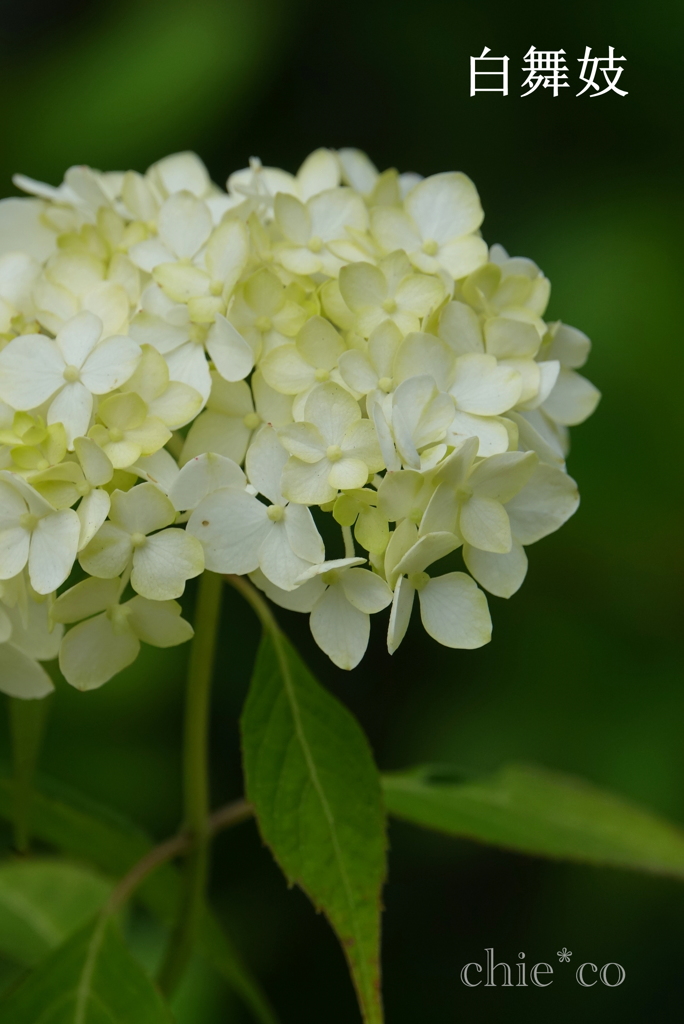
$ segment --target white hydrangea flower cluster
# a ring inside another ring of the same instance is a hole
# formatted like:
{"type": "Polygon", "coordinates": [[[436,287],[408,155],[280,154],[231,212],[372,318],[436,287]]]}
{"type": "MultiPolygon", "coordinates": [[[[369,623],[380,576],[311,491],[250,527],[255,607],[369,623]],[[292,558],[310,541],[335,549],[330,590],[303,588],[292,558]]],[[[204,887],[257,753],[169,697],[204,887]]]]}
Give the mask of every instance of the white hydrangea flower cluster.
{"type": "Polygon", "coordinates": [[[394,653],[405,635],[416,592],[424,628],[436,641],[453,648],[476,648],[490,640],[491,622],[484,591],[507,598],[520,588],[528,566],[524,548],[558,528],[578,506],[577,486],[565,471],[568,427],[583,421],[596,407],[599,392],[576,371],[587,359],[590,341],[579,330],[543,319],[551,286],[534,263],[486,246],[480,234],[483,212],[473,183],[460,172],[424,177],[377,170],[359,150],[317,150],[294,175],[253,162],[218,188],[194,153],[170,155],[143,173],[104,173],[73,166],[57,188],[19,176],[14,181],[32,196],[0,202],[0,684],[11,695],[40,698],[53,687],[40,662],[58,656],[66,680],[82,690],[99,686],[135,659],[142,642],[162,647],[180,644],[193,634],[177,603],[187,581],[203,572],[246,575],[278,605],[309,614],[313,638],[339,667],[353,669],[367,649],[371,615],[391,605],[387,647],[394,653]],[[466,571],[442,571],[436,563],[460,547],[466,571]]]}

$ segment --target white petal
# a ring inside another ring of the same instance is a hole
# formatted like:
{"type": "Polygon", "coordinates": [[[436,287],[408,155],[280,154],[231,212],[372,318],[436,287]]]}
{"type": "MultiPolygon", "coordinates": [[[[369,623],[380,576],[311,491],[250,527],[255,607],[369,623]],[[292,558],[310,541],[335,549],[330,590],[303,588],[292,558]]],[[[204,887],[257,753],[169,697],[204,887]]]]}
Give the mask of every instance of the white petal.
{"type": "Polygon", "coordinates": [[[484,353],[484,344],[479,319],[474,310],[469,306],[461,302],[453,301],[445,306],[441,313],[439,323],[439,335],[450,347],[456,355],[461,355],[471,352],[484,353]]]}
{"type": "Polygon", "coordinates": [[[193,512],[187,526],[188,532],[197,537],[204,548],[206,567],[214,572],[244,574],[255,570],[259,563],[259,550],[271,524],[266,512],[266,506],[244,491],[231,486],[213,493],[204,498],[193,512]]]}
{"type": "Polygon", "coordinates": [[[217,313],[216,320],[209,332],[206,343],[207,349],[220,375],[229,382],[236,382],[244,379],[250,372],[254,365],[254,352],[251,346],[226,318],[217,313]]]}
{"type": "Polygon", "coordinates": [[[159,265],[173,261],[173,253],[157,238],[152,238],[139,243],[131,247],[128,253],[130,259],[140,269],[150,273],[159,265]]]}
{"type": "Polygon", "coordinates": [[[140,650],[140,642],[130,629],[115,631],[107,614],[103,613],[76,626],[67,633],[62,643],[59,658],[60,669],[67,681],[77,689],[85,691],[97,688],[134,662],[140,650]]]}
{"type": "Polygon", "coordinates": [[[550,360],[558,360],[564,368],[577,369],[584,365],[588,357],[591,346],[590,340],[582,331],[560,322],[551,326],[552,341],[543,358],[550,360]]]}
{"type": "Polygon", "coordinates": [[[530,479],[538,463],[538,459],[534,452],[505,452],[480,461],[470,475],[468,485],[480,497],[487,497],[503,503],[510,501],[525,485],[530,479]]]}
{"type": "Polygon", "coordinates": [[[67,509],[42,517],[32,533],[28,565],[31,584],[36,592],[44,595],[52,593],[67,579],[73,567],[77,554],[80,531],[80,521],[75,511],[67,509]]]}
{"type": "Polygon", "coordinates": [[[458,358],[456,362],[455,379],[450,390],[456,401],[458,409],[472,414],[489,416],[498,415],[512,408],[519,400],[522,389],[522,379],[518,372],[506,366],[497,365],[495,357],[476,353],[469,353],[458,358]]]}
{"type": "Polygon", "coordinates": [[[492,317],[485,322],[484,331],[486,342],[486,351],[498,359],[515,358],[532,358],[537,354],[540,344],[539,335],[534,325],[525,322],[504,317],[492,317]]]}
{"type": "Polygon", "coordinates": [[[77,509],[78,516],[80,523],[80,531],[78,545],[78,551],[83,550],[100,528],[106,519],[110,508],[110,496],[105,490],[97,488],[93,490],[81,500],[77,509]]]}
{"type": "Polygon", "coordinates": [[[478,439],[478,454],[481,458],[507,451],[510,441],[508,431],[502,419],[494,417],[475,416],[458,410],[453,419],[446,438],[449,444],[462,445],[465,439],[473,437],[478,439]]]}
{"type": "Polygon", "coordinates": [[[368,308],[374,308],[380,306],[387,295],[387,283],[384,275],[380,269],[369,263],[361,261],[343,266],[339,276],[339,288],[344,300],[351,310],[359,312],[368,308]]]}
{"type": "Polygon", "coordinates": [[[91,575],[106,579],[111,579],[121,574],[128,564],[132,551],[132,547],[129,534],[112,523],[106,521],[91,542],[79,555],[79,561],[82,568],[91,575]]]}
{"type": "Polygon", "coordinates": [[[202,397],[203,401],[207,401],[211,391],[211,378],[208,364],[203,347],[193,342],[189,342],[181,345],[166,355],[167,362],[171,379],[180,381],[195,389],[202,397]]]}
{"type": "Polygon", "coordinates": [[[311,219],[307,208],[295,197],[281,192],[276,195],[274,202],[274,212],[276,221],[285,238],[299,245],[306,245],[311,235],[311,219]]]}
{"type": "Polygon", "coordinates": [[[12,646],[22,651],[33,659],[42,661],[51,660],[57,657],[64,630],[61,623],[53,628],[48,616],[49,606],[48,601],[36,601],[29,598],[24,608],[18,603],[7,612],[12,622],[12,631],[11,642],[12,646]]]}
{"type": "Polygon", "coordinates": [[[64,382],[63,374],[65,367],[64,360],[55,343],[46,337],[37,334],[14,338],[0,353],[0,397],[14,409],[27,410],[36,408],[48,399],[64,382]]]}
{"type": "Polygon", "coordinates": [[[374,187],[379,175],[377,169],[364,152],[351,148],[341,148],[337,154],[347,183],[351,185],[354,189],[362,194],[370,193],[374,187]]]}
{"type": "Polygon", "coordinates": [[[409,252],[419,249],[422,243],[422,239],[410,217],[402,210],[395,207],[385,206],[377,206],[371,212],[371,227],[372,233],[384,251],[390,253],[399,249],[409,252]]]}
{"type": "Polygon", "coordinates": [[[167,496],[152,483],[143,483],[125,492],[118,490],[114,491],[111,498],[110,520],[118,527],[130,534],[139,533],[145,535],[170,525],[175,520],[175,509],[167,496]]]}
{"type": "Polygon", "coordinates": [[[243,424],[242,419],[205,410],[193,423],[187,436],[180,461],[184,464],[201,454],[211,452],[222,455],[237,463],[243,460],[252,431],[243,424]]]}
{"type": "Polygon", "coordinates": [[[166,494],[168,494],[179,473],[179,468],[173,456],[165,449],[161,449],[152,455],[140,458],[135,464],[129,467],[129,471],[134,473],[146,481],[154,484],[166,494]]]}
{"type": "Polygon", "coordinates": [[[408,628],[414,601],[415,589],[405,576],[400,576],[397,582],[394,593],[388,630],[388,650],[390,654],[394,653],[402,642],[408,628]]]}
{"type": "Polygon", "coordinates": [[[292,550],[286,530],[284,521],[272,523],[259,549],[259,566],[266,577],[280,589],[288,591],[296,588],[298,579],[310,564],[296,555],[292,550]]]}
{"type": "Polygon", "coordinates": [[[179,473],[169,491],[169,497],[175,509],[182,511],[196,508],[207,495],[222,488],[231,487],[242,489],[246,486],[245,474],[233,460],[213,453],[207,453],[196,457],[188,462],[179,473]]]}
{"type": "Polygon", "coordinates": [[[82,311],[68,321],[57,334],[56,341],[57,346],[61,352],[66,364],[81,367],[100,339],[103,326],[99,317],[88,311],[82,311]]]}
{"type": "Polygon", "coordinates": [[[107,579],[102,579],[91,577],[77,584],[59,596],[53,604],[51,614],[54,621],[62,623],[73,623],[104,611],[117,603],[119,593],[120,583],[119,578],[107,579]]]}
{"type": "Polygon", "coordinates": [[[99,344],[86,360],[82,371],[81,378],[84,384],[93,394],[102,395],[121,386],[132,376],[140,359],[141,353],[140,346],[130,338],[119,335],[108,338],[99,344]]]}
{"type": "Polygon", "coordinates": [[[205,196],[211,186],[211,181],[207,170],[203,162],[194,152],[184,151],[170,155],[160,160],[150,167],[148,173],[152,180],[159,184],[167,195],[182,191],[187,191],[198,197],[205,196]]]}
{"type": "Polygon", "coordinates": [[[169,197],[160,209],[158,217],[158,228],[160,240],[180,259],[193,257],[207,240],[213,227],[211,215],[205,204],[187,191],[181,191],[169,197]]]}
{"type": "Polygon", "coordinates": [[[346,237],[346,228],[355,228],[362,231],[368,226],[368,215],[362,198],[346,186],[319,193],[308,201],[307,205],[311,218],[311,233],[325,241],[346,237]]]}
{"type": "Polygon", "coordinates": [[[366,569],[358,568],[349,568],[341,575],[339,585],[343,590],[348,601],[359,610],[367,614],[373,614],[379,612],[390,604],[392,600],[392,593],[386,582],[378,574],[366,569]]]}
{"type": "Polygon", "coordinates": [[[459,524],[464,540],[474,547],[496,553],[506,553],[510,551],[512,542],[509,518],[503,506],[498,501],[475,494],[462,504],[459,524]]]}
{"type": "Polygon", "coordinates": [[[539,464],[525,488],[506,505],[514,537],[524,544],[531,544],[559,528],[578,509],[579,497],[575,481],[559,468],[545,464],[539,464]]]}
{"type": "Polygon", "coordinates": [[[340,355],[339,368],[342,378],[349,387],[361,394],[366,394],[378,387],[378,375],[365,354],[357,350],[348,350],[340,355]]]}
{"type": "Polygon", "coordinates": [[[540,410],[532,410],[524,413],[510,412],[509,417],[515,424],[518,430],[519,438],[519,445],[521,449],[535,451],[543,462],[556,466],[563,467],[565,458],[565,451],[559,435],[551,429],[550,422],[540,410]]]}
{"type": "Polygon", "coordinates": [[[481,224],[484,216],[477,192],[471,180],[461,172],[443,172],[424,179],[410,191],[405,200],[405,209],[419,227],[423,239],[446,242],[475,231],[481,224]]]}
{"type": "Polygon", "coordinates": [[[255,436],[248,450],[245,463],[248,476],[251,483],[259,493],[275,504],[285,504],[280,489],[281,479],[284,466],[288,459],[288,453],[281,443],[277,434],[271,426],[265,426],[255,436]]]}
{"type": "Polygon", "coordinates": [[[585,378],[571,370],[561,370],[555,386],[543,405],[543,410],[554,420],[564,425],[571,426],[584,422],[594,411],[600,399],[601,395],[597,388],[585,378]]]}
{"type": "Polygon", "coordinates": [[[440,643],[450,648],[473,649],[478,648],[489,642],[491,635],[491,622],[486,597],[470,577],[463,573],[455,572],[431,579],[419,593],[422,622],[428,634],[440,643]]]}
{"type": "Polygon", "coordinates": [[[315,641],[337,666],[346,670],[351,670],[360,662],[367,648],[370,632],[370,617],[350,604],[340,586],[329,586],[313,607],[310,618],[310,628],[315,641]]]}
{"type": "Polygon", "coordinates": [[[242,221],[235,218],[224,222],[215,229],[207,245],[205,261],[213,281],[219,282],[224,286],[224,295],[232,291],[244,268],[249,255],[249,235],[246,227],[242,221]]]}
{"type": "Polygon", "coordinates": [[[288,500],[299,504],[312,505],[322,504],[335,498],[337,494],[336,488],[331,486],[328,480],[331,465],[326,459],[322,459],[317,463],[313,464],[304,462],[292,456],[287,462],[283,471],[281,486],[283,494],[288,500]]]}
{"type": "Polygon", "coordinates": [[[155,647],[164,648],[178,645],[191,639],[194,631],[191,625],[181,617],[181,606],[175,601],[153,601],[137,596],[125,605],[128,614],[127,623],[140,640],[155,647]]]}
{"type": "Polygon", "coordinates": [[[424,535],[404,554],[393,573],[394,579],[397,575],[419,573],[460,546],[460,540],[456,535],[446,532],[440,532],[424,535]]]}
{"type": "Polygon", "coordinates": [[[310,612],[314,605],[325,589],[325,585],[319,577],[315,577],[300,585],[295,590],[285,591],[271,583],[259,569],[249,574],[250,581],[265,593],[268,598],[281,607],[294,611],[306,613],[310,612]]]}
{"type": "Polygon", "coordinates": [[[325,383],[314,388],[307,400],[305,409],[306,419],[318,428],[327,445],[341,444],[345,433],[357,421],[361,419],[361,414],[357,401],[345,390],[335,383],[325,383]]]}
{"type": "Polygon", "coordinates": [[[54,686],[49,676],[39,663],[9,643],[0,645],[0,690],[11,697],[22,699],[39,699],[45,697],[54,690],[54,686]]]}
{"type": "Polygon", "coordinates": [[[92,486],[100,487],[112,480],[113,472],[112,464],[100,447],[91,439],[83,435],[74,439],[74,447],[86,479],[92,486]]]}
{"type": "Polygon", "coordinates": [[[143,546],[134,551],[131,584],[134,590],[142,596],[154,601],[165,601],[180,597],[184,591],[186,581],[200,574],[204,568],[204,557],[201,545],[195,537],[181,529],[171,528],[150,536],[143,546]]]}
{"type": "Polygon", "coordinates": [[[53,400],[48,410],[47,419],[48,424],[62,423],[65,429],[68,448],[73,448],[75,438],[84,436],[88,431],[92,415],[93,398],[91,393],[80,381],[66,384],[53,400]]]}
{"type": "Polygon", "coordinates": [[[321,148],[311,153],[305,160],[297,172],[297,181],[301,198],[305,201],[314,195],[325,190],[336,188],[340,182],[340,167],[336,156],[331,150],[321,148]]]}
{"type": "Polygon", "coordinates": [[[28,560],[30,544],[30,534],[18,525],[7,529],[0,529],[0,580],[11,579],[21,572],[28,560]]]}
{"type": "Polygon", "coordinates": [[[299,582],[303,583],[311,579],[322,575],[328,571],[346,569],[350,567],[360,565],[366,562],[366,558],[356,557],[347,557],[349,558],[332,559],[309,567],[299,578],[299,582]]]}
{"type": "Polygon", "coordinates": [[[499,554],[483,551],[466,544],[463,549],[464,562],[472,575],[486,590],[498,597],[509,598],[519,589],[523,582],[527,571],[528,561],[522,544],[514,540],[510,552],[499,554]]]}
{"type": "Polygon", "coordinates": [[[285,527],[289,542],[295,554],[308,562],[319,563],[323,561],[325,556],[324,544],[308,507],[291,503],[285,509],[284,517],[285,527]]]}
{"type": "MultiPolygon", "coordinates": [[[[46,208],[46,204],[38,200],[14,197],[0,200],[0,253],[18,250],[24,251],[42,263],[53,253],[56,247],[56,233],[45,225],[42,219],[42,215],[46,208]]],[[[20,188],[25,186],[16,182],[20,188]]]]}

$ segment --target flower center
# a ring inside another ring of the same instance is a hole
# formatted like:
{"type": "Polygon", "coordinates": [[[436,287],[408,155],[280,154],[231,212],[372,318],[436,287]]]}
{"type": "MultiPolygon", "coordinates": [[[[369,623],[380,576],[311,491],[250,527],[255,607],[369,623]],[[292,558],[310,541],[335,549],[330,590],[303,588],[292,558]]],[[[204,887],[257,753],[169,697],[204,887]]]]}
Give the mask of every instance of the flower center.
{"type": "Polygon", "coordinates": [[[338,580],[340,575],[338,570],[333,569],[321,574],[321,578],[324,583],[329,586],[335,584],[338,580]]]}
{"type": "Polygon", "coordinates": [[[127,620],[132,610],[126,605],[122,606],[118,604],[108,610],[108,616],[112,625],[113,632],[119,636],[126,633],[130,627],[128,627],[127,620]]]}
{"type": "Polygon", "coordinates": [[[391,298],[388,298],[382,302],[382,307],[384,311],[390,314],[396,312],[397,308],[397,304],[395,299],[391,298]]]}
{"type": "Polygon", "coordinates": [[[419,572],[408,575],[408,579],[411,585],[418,591],[422,590],[430,580],[429,575],[425,572],[419,572]]]}
{"type": "Polygon", "coordinates": [[[265,333],[271,330],[273,326],[272,321],[270,317],[264,315],[257,318],[255,322],[255,327],[260,333],[265,333]]]}
{"type": "Polygon", "coordinates": [[[250,412],[243,417],[243,425],[249,430],[255,430],[259,426],[262,421],[258,413],[254,412],[250,412]]]}
{"type": "Polygon", "coordinates": [[[384,392],[389,393],[392,388],[393,380],[391,377],[386,376],[379,379],[378,384],[379,389],[383,390],[384,392]]]}
{"type": "Polygon", "coordinates": [[[19,518],[19,523],[20,527],[29,532],[33,531],[37,525],[40,517],[28,512],[23,514],[19,518]]]}
{"type": "Polygon", "coordinates": [[[208,326],[201,324],[193,324],[190,330],[190,340],[198,345],[204,345],[205,343],[208,331],[208,326]]]}
{"type": "Polygon", "coordinates": [[[113,427],[108,430],[110,442],[117,443],[123,440],[123,431],[117,427],[113,427]]]}
{"type": "Polygon", "coordinates": [[[91,485],[85,480],[76,486],[77,491],[80,495],[85,496],[89,494],[91,490],[91,485]]]}
{"type": "Polygon", "coordinates": [[[423,513],[422,509],[418,508],[413,508],[410,513],[408,519],[417,525],[419,525],[422,519],[423,513]]]}
{"type": "Polygon", "coordinates": [[[330,376],[329,371],[320,368],[315,371],[315,377],[316,381],[320,382],[324,382],[329,380],[330,376]]]}
{"type": "Polygon", "coordinates": [[[140,548],[146,544],[147,540],[146,535],[140,532],[134,532],[131,536],[131,543],[134,549],[140,548]]]}
{"type": "Polygon", "coordinates": [[[439,248],[438,243],[434,240],[425,240],[422,245],[422,249],[423,253],[429,256],[435,256],[437,253],[439,248]]]}
{"type": "Polygon", "coordinates": [[[74,365],[67,365],[63,372],[63,377],[66,382],[73,383],[80,380],[80,369],[74,365]]]}
{"type": "Polygon", "coordinates": [[[210,294],[215,297],[221,296],[224,287],[223,282],[217,280],[212,282],[210,286],[210,294]]]}
{"type": "Polygon", "coordinates": [[[315,253],[319,253],[323,247],[323,243],[322,239],[318,236],[312,236],[308,243],[308,247],[311,252],[315,253]]]}
{"type": "Polygon", "coordinates": [[[285,510],[283,506],[278,504],[273,504],[267,508],[267,517],[273,522],[278,522],[282,520],[284,515],[285,510]]]}
{"type": "Polygon", "coordinates": [[[328,460],[332,462],[336,462],[341,459],[343,454],[340,446],[336,445],[329,445],[326,451],[326,456],[328,460]]]}

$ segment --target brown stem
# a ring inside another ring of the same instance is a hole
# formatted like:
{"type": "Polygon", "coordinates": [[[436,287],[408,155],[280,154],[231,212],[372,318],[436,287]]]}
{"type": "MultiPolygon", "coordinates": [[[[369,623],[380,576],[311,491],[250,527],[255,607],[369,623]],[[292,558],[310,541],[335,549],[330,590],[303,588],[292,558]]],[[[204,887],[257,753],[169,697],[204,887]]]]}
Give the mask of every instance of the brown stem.
{"type": "MultiPolygon", "coordinates": [[[[153,848],[138,861],[118,883],[112,892],[103,911],[106,915],[115,914],[129,898],[138,886],[159,866],[192,849],[193,839],[192,833],[184,831],[167,839],[153,848]]],[[[212,837],[222,830],[242,822],[253,815],[253,808],[245,799],[239,799],[218,809],[208,818],[208,834],[212,837]]]]}

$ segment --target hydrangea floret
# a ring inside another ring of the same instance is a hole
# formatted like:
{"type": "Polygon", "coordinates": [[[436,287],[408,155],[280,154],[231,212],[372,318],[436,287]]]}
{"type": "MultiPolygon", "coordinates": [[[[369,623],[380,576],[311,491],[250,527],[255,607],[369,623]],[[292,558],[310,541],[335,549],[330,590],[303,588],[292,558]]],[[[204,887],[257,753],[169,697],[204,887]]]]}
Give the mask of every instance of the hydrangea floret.
{"type": "Polygon", "coordinates": [[[71,167],[57,188],[18,175],[14,182],[29,195],[0,201],[0,684],[12,696],[37,699],[53,687],[42,663],[58,656],[62,673],[79,690],[98,687],[137,658],[141,642],[163,647],[184,643],[193,635],[177,601],[189,580],[205,571],[245,575],[276,604],[308,615],[314,641],[343,670],[357,666],[369,642],[371,616],[389,608],[388,649],[393,654],[406,634],[416,597],[426,633],[449,648],[478,648],[491,640],[491,621],[485,591],[508,599],[520,588],[527,570],[526,548],[561,526],[578,508],[578,489],[566,470],[568,430],[594,412],[600,393],[581,373],[591,342],[579,329],[544,319],[551,285],[536,265],[482,239],[483,213],[475,186],[463,173],[416,174],[380,173],[361,151],[319,149],[293,174],[252,161],[219,188],[194,153],[172,154],[139,175],[71,167]]]}

